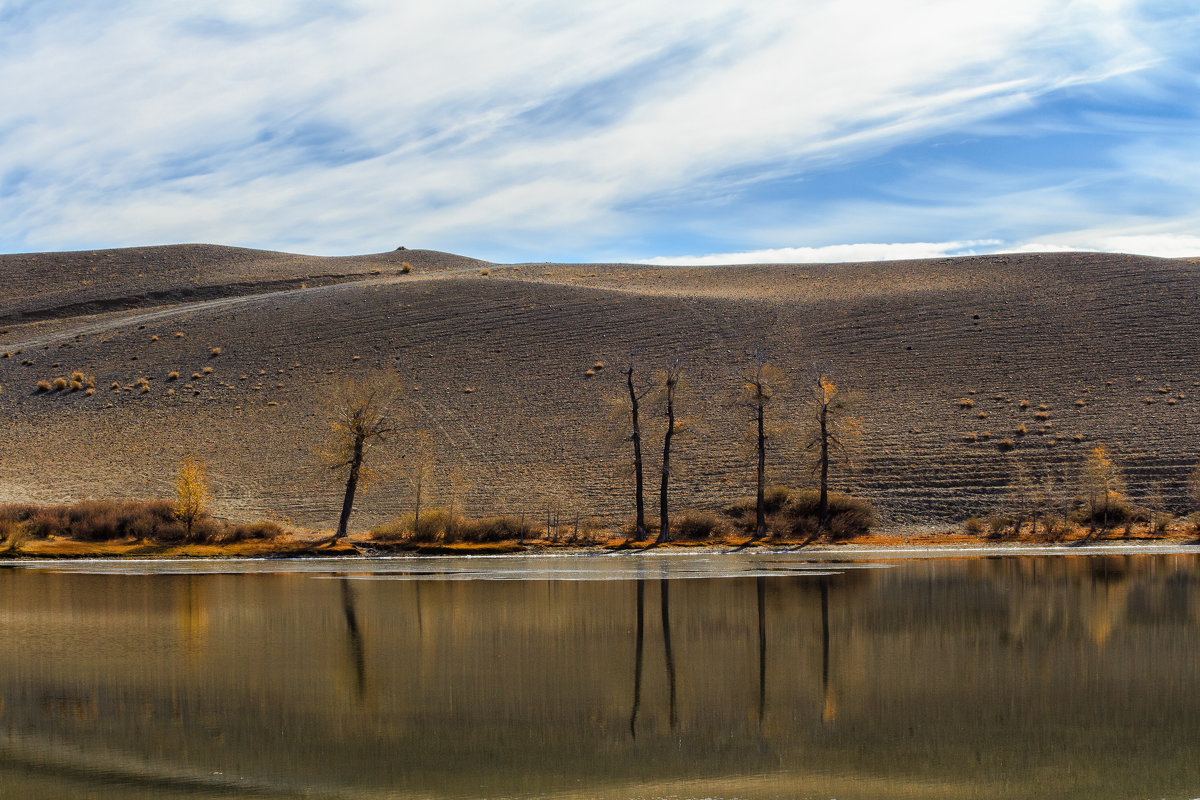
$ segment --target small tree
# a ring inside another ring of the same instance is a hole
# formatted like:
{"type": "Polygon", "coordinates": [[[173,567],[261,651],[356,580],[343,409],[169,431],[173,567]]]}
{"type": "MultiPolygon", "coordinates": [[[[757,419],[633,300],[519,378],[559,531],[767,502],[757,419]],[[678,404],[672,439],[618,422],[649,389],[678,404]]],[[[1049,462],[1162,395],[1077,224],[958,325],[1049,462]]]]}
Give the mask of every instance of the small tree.
{"type": "Polygon", "coordinates": [[[1080,482],[1088,503],[1089,525],[1093,527],[1097,516],[1102,517],[1102,530],[1107,530],[1110,522],[1110,508],[1114,500],[1118,498],[1124,487],[1124,482],[1120,469],[1116,466],[1103,445],[1097,445],[1088,455],[1082,468],[1080,482]]]}
{"type": "Polygon", "coordinates": [[[436,456],[432,436],[429,431],[422,429],[414,435],[412,445],[408,452],[409,456],[408,480],[413,490],[414,512],[413,532],[416,536],[420,532],[419,524],[423,497],[431,489],[436,463],[436,456]]]}
{"type": "Polygon", "coordinates": [[[663,455],[661,465],[660,504],[660,527],[656,543],[670,542],[669,496],[670,460],[672,439],[677,431],[676,402],[680,381],[683,375],[680,356],[676,355],[660,374],[658,384],[661,395],[666,422],[663,444],[663,455]]]}
{"type": "Polygon", "coordinates": [[[741,377],[743,383],[739,401],[742,406],[750,410],[754,417],[757,461],[756,479],[756,515],[755,538],[762,538],[766,534],[765,503],[766,454],[768,446],[768,429],[765,422],[766,407],[774,398],[783,375],[781,371],[766,362],[760,350],[752,354],[753,364],[741,377]]]}
{"type": "Polygon", "coordinates": [[[819,374],[812,385],[812,395],[809,402],[810,420],[813,429],[806,449],[817,448],[817,459],[815,469],[819,476],[818,514],[820,528],[827,530],[831,527],[828,495],[830,466],[835,456],[848,457],[848,439],[858,430],[858,419],[850,414],[851,407],[850,398],[845,394],[824,374],[819,374]]]}
{"type": "Polygon", "coordinates": [[[328,412],[332,422],[332,445],[325,455],[331,469],[336,473],[346,475],[345,492],[337,530],[333,538],[336,540],[346,536],[355,494],[360,481],[367,482],[373,475],[364,465],[364,460],[370,449],[397,431],[392,418],[401,393],[398,377],[390,373],[374,372],[364,377],[346,379],[334,386],[327,399],[328,412]]]}
{"type": "Polygon", "coordinates": [[[187,454],[180,465],[176,482],[173,510],[175,517],[184,523],[186,530],[186,538],[191,541],[194,523],[203,515],[208,499],[207,483],[202,461],[187,454]]]}

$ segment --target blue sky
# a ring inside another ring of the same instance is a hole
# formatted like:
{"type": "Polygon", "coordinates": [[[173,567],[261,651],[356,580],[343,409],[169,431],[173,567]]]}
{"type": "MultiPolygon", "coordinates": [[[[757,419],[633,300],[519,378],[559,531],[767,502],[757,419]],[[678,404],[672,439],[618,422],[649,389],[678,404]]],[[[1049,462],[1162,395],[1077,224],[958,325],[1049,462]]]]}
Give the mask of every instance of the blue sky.
{"type": "Polygon", "coordinates": [[[438,6],[366,0],[306,1],[0,0],[0,252],[82,249],[178,242],[210,242],[329,255],[428,247],[499,261],[640,260],[680,263],[850,260],[1029,250],[1084,249],[1200,257],[1200,8],[1195,3],[1112,0],[796,0],[792,2],[463,0],[438,6]]]}

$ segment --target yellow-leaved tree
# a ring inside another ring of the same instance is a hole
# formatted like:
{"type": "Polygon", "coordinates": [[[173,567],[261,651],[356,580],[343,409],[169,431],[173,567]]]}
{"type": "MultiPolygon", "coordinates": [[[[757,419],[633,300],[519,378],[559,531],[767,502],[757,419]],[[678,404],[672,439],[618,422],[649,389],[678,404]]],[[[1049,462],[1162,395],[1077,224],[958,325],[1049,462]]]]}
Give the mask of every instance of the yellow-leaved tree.
{"type": "Polygon", "coordinates": [[[190,541],[194,525],[204,512],[209,497],[206,477],[202,461],[188,454],[180,464],[176,482],[173,510],[176,518],[183,522],[186,528],[186,537],[190,541]]]}

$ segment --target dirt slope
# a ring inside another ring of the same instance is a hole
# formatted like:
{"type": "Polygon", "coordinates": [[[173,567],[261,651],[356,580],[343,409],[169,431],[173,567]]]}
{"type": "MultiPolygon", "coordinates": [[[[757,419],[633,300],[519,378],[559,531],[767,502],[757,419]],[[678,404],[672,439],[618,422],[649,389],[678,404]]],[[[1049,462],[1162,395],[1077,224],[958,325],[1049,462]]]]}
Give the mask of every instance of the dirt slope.
{"type": "MultiPolygon", "coordinates": [[[[1085,451],[1102,442],[1116,454],[1137,496],[1159,489],[1181,507],[1186,477],[1200,455],[1200,348],[1192,315],[1200,287],[1198,262],[1096,254],[1020,255],[863,264],[673,268],[620,265],[494,265],[422,250],[334,260],[199,246],[144,249],[167,258],[162,270],[138,269],[132,250],[75,257],[72,275],[120,262],[98,288],[40,283],[36,271],[62,255],[0,257],[3,282],[0,360],[0,499],[159,495],[170,491],[175,466],[186,451],[200,454],[209,466],[219,513],[241,518],[275,514],[312,527],[333,525],[338,493],[318,459],[326,427],[319,398],[332,379],[376,367],[402,370],[410,387],[407,424],[436,431],[443,473],[455,458],[465,467],[465,500],[472,512],[534,512],[558,501],[571,511],[623,520],[630,505],[618,425],[608,421],[604,398],[621,394],[620,367],[633,347],[647,373],[679,348],[689,375],[675,477],[679,505],[717,507],[750,491],[752,468],[745,414],[730,402],[747,349],[764,348],[798,385],[776,405],[777,420],[793,427],[770,456],[774,478],[796,484],[808,479],[807,458],[799,432],[803,383],[819,368],[858,393],[862,432],[851,468],[837,470],[837,482],[872,497],[891,522],[958,520],[999,503],[1020,467],[1073,482],[1085,451]],[[77,370],[95,376],[97,393],[35,394],[35,383],[77,370]],[[78,305],[170,290],[127,309],[83,317],[78,305]],[[200,301],[181,292],[193,286],[226,287],[200,301]],[[127,391],[140,376],[150,379],[151,392],[127,391]],[[13,322],[14,312],[47,317],[39,322],[13,322]],[[417,267],[411,275],[395,274],[404,259],[417,267]],[[607,365],[591,378],[584,373],[598,360],[607,365]]],[[[380,520],[406,507],[409,493],[399,468],[387,470],[357,505],[359,526],[380,520]]],[[[381,456],[402,457],[402,441],[381,456]]]]}

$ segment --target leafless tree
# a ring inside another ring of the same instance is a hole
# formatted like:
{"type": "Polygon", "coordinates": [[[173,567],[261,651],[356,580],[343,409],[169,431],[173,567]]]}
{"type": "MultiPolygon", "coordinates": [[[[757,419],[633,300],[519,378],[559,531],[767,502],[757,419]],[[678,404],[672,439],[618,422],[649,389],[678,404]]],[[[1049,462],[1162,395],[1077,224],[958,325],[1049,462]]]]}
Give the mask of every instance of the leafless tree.
{"type": "Polygon", "coordinates": [[[669,494],[670,462],[672,439],[677,431],[676,404],[678,390],[683,373],[681,356],[677,353],[668,363],[666,367],[660,374],[657,385],[661,395],[666,422],[663,444],[663,455],[661,465],[660,504],[660,526],[656,543],[670,542],[669,494]]]}
{"type": "Polygon", "coordinates": [[[332,444],[325,455],[331,469],[336,473],[346,475],[345,493],[337,530],[333,537],[335,541],[346,535],[355,495],[360,482],[371,478],[371,473],[363,462],[370,450],[396,432],[397,427],[394,421],[401,393],[399,377],[392,373],[372,372],[364,376],[346,378],[334,386],[327,397],[328,414],[332,422],[332,444]]]}
{"type": "Polygon", "coordinates": [[[757,479],[756,486],[756,517],[755,538],[762,538],[766,534],[765,503],[766,455],[769,436],[765,418],[767,405],[774,399],[783,376],[781,371],[767,363],[762,352],[756,350],[752,355],[752,366],[741,374],[742,387],[738,402],[752,412],[756,428],[757,479]]]}
{"type": "Polygon", "coordinates": [[[653,384],[643,384],[635,377],[636,367],[636,352],[630,351],[628,365],[622,373],[626,379],[626,390],[628,394],[628,409],[631,421],[631,439],[633,450],[633,465],[635,485],[635,497],[636,515],[634,540],[640,542],[646,539],[647,533],[645,524],[642,437],[640,414],[641,401],[654,389],[653,384]]]}
{"type": "Polygon", "coordinates": [[[818,514],[820,527],[828,531],[830,525],[829,498],[829,472],[832,459],[837,456],[848,458],[848,441],[858,431],[858,419],[850,413],[852,405],[850,396],[840,390],[827,375],[818,373],[811,386],[811,398],[809,402],[810,419],[812,430],[807,446],[808,450],[817,449],[815,470],[819,476],[818,514]]]}

